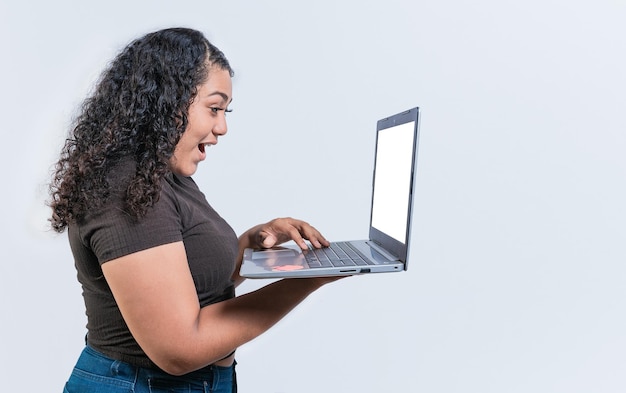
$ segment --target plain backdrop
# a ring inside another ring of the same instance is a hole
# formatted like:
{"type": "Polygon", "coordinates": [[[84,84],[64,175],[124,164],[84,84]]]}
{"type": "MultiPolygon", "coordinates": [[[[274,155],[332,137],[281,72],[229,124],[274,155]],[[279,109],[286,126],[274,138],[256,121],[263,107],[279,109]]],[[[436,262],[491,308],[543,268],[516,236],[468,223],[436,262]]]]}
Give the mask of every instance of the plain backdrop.
{"type": "MultiPolygon", "coordinates": [[[[229,58],[235,70],[233,113],[229,114],[229,129],[194,176],[209,200],[238,233],[275,217],[292,216],[308,220],[334,241],[367,237],[376,120],[418,105],[423,109],[410,266],[406,273],[349,278],[320,289],[275,327],[237,352],[241,392],[275,393],[340,392],[626,392],[626,153],[626,5],[622,0],[432,1],[183,1],[1,1],[0,6],[0,114],[2,134],[2,247],[0,253],[0,391],[61,391],[83,346],[86,318],[65,233],[57,236],[47,229],[46,184],[73,115],[108,62],[131,40],[161,27],[186,26],[202,30],[229,58]]],[[[239,292],[248,292],[267,282],[244,283],[239,292]]]]}

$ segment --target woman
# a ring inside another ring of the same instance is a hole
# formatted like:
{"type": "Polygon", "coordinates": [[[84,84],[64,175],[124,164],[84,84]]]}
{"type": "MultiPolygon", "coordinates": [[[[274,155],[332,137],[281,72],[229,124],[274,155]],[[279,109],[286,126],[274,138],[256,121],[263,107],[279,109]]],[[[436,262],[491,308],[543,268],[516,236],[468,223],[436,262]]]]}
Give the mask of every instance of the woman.
{"type": "Polygon", "coordinates": [[[262,334],[313,291],[334,279],[281,280],[246,295],[235,297],[234,289],[243,279],[237,274],[244,247],[270,247],[292,239],[304,250],[307,240],[316,248],[329,245],[326,239],[308,223],[290,218],[281,218],[253,227],[238,238],[230,227],[211,207],[191,177],[206,156],[206,149],[227,133],[226,114],[232,95],[232,70],[225,56],[200,33],[191,29],[176,28],[154,32],[132,42],[114,60],[102,76],[92,96],[86,100],[61,153],[51,185],[52,226],[58,233],[67,229],[88,316],[86,345],[65,388],[65,392],[88,392],[97,386],[98,392],[191,390],[222,392],[236,391],[234,350],[241,345],[262,334]]]}

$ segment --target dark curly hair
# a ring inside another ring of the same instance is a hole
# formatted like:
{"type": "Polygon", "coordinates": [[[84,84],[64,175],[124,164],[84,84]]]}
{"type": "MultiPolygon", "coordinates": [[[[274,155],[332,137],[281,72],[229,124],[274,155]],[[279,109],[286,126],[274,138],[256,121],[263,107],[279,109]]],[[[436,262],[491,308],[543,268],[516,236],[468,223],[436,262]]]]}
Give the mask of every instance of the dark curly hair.
{"type": "Polygon", "coordinates": [[[58,232],[63,232],[70,223],[81,220],[87,211],[101,207],[110,194],[107,176],[112,167],[122,159],[131,158],[136,164],[136,171],[126,190],[126,210],[132,217],[139,218],[159,199],[162,179],[169,171],[169,161],[178,142],[188,123],[188,111],[200,85],[207,80],[211,67],[226,70],[233,76],[233,72],[224,54],[214,46],[198,31],[185,28],[171,28],[150,33],[130,43],[113,61],[102,75],[92,95],[85,100],[62,149],[60,158],[55,165],[50,188],[51,199],[48,204],[52,208],[51,227],[58,232]]]}

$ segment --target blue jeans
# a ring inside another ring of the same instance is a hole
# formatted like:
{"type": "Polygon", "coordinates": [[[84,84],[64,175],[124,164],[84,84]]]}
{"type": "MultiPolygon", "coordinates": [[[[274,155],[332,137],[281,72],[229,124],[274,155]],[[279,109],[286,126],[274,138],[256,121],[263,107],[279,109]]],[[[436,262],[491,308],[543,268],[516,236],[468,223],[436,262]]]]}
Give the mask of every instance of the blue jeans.
{"type": "Polygon", "coordinates": [[[137,367],[127,363],[109,358],[88,346],[82,352],[70,377],[65,386],[64,393],[77,393],[81,392],[100,393],[166,393],[183,392],[224,393],[233,393],[237,391],[236,383],[235,364],[230,367],[209,366],[182,376],[173,376],[161,371],[137,367]]]}

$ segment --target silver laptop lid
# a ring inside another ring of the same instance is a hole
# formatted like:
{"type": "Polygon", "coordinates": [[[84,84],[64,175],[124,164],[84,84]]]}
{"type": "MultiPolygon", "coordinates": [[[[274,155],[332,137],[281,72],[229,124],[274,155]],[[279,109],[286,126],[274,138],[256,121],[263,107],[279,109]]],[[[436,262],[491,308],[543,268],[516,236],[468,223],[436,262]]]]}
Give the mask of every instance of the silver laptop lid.
{"type": "Polygon", "coordinates": [[[414,172],[416,167],[419,130],[419,108],[412,109],[378,121],[377,126],[376,149],[373,178],[373,186],[369,235],[370,240],[394,255],[400,260],[406,263],[408,255],[408,248],[411,225],[412,206],[414,186],[414,172]]]}

